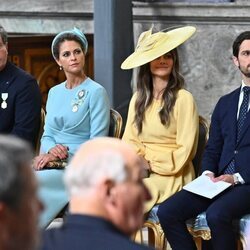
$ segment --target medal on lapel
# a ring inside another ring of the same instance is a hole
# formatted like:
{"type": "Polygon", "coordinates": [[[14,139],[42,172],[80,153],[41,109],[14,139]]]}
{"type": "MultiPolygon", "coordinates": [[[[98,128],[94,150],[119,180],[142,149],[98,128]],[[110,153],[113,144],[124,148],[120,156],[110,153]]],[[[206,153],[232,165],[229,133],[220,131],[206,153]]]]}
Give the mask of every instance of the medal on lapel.
{"type": "Polygon", "coordinates": [[[7,107],[7,102],[6,101],[8,97],[8,93],[2,93],[1,96],[2,100],[3,100],[1,104],[1,108],[4,109],[8,108],[7,107]]]}

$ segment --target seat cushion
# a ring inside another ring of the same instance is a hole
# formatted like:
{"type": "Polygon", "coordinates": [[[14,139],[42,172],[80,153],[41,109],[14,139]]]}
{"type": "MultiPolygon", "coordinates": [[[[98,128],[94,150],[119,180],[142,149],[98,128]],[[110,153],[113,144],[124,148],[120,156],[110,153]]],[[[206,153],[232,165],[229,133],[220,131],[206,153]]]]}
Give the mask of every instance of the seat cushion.
{"type": "Polygon", "coordinates": [[[157,210],[158,212],[159,205],[155,205],[151,210],[149,213],[147,220],[148,221],[149,221],[156,224],[159,223],[159,219],[157,215],[157,210]]]}
{"type": "MultiPolygon", "coordinates": [[[[188,219],[186,223],[188,227],[192,228],[193,231],[196,232],[200,230],[206,230],[210,231],[210,230],[207,224],[206,217],[206,213],[204,212],[202,213],[200,213],[196,218],[188,219]]],[[[250,224],[250,214],[248,214],[244,216],[239,220],[232,221],[236,231],[237,230],[240,229],[240,234],[244,235],[243,234],[245,231],[247,223],[248,224],[250,224]]]]}

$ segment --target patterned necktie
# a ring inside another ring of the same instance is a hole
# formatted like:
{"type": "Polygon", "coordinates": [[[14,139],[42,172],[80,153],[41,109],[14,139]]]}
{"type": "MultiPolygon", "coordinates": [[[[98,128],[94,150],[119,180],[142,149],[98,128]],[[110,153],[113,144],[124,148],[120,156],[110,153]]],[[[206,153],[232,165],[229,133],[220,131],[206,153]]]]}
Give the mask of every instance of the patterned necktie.
{"type": "Polygon", "coordinates": [[[237,125],[237,143],[239,139],[241,134],[243,125],[247,114],[249,102],[249,95],[250,87],[245,87],[247,86],[243,87],[244,94],[242,103],[240,107],[239,115],[237,125]]]}
{"type": "MultiPolygon", "coordinates": [[[[249,95],[250,87],[246,87],[246,85],[243,89],[244,94],[242,103],[240,107],[239,115],[237,123],[237,143],[239,139],[240,138],[245,119],[247,114],[249,102],[249,95]]],[[[235,172],[235,160],[233,159],[228,165],[224,172],[224,174],[234,174],[235,172]]]]}

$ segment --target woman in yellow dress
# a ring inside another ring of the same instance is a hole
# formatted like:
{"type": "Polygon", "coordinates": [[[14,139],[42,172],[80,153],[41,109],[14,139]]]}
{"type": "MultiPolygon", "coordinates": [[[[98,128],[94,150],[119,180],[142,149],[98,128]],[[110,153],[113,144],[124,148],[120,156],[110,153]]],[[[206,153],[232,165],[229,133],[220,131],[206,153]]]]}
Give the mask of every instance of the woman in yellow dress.
{"type": "Polygon", "coordinates": [[[137,89],[130,102],[127,121],[123,138],[127,142],[133,145],[144,162],[145,168],[148,174],[144,180],[145,184],[151,192],[152,198],[146,205],[146,213],[156,204],[160,203],[181,189],[186,184],[194,178],[194,172],[192,160],[196,152],[198,137],[198,114],[196,105],[193,97],[191,93],[184,89],[184,79],[179,71],[179,60],[176,47],[185,41],[195,32],[195,28],[191,26],[187,26],[166,32],[159,32],[152,34],[152,29],[141,34],[139,38],[135,52],[124,61],[121,67],[123,69],[130,69],[140,66],[137,81],[137,89]]]}

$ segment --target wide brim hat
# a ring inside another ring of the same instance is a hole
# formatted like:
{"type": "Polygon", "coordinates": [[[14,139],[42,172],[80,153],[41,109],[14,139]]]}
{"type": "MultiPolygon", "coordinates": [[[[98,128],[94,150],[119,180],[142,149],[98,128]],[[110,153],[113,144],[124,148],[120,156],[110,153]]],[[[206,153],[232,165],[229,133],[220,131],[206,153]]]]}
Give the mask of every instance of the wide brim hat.
{"type": "Polygon", "coordinates": [[[177,47],[183,43],[192,36],[196,32],[196,28],[192,26],[186,26],[184,27],[176,28],[166,32],[162,31],[157,32],[152,34],[152,27],[150,30],[143,32],[140,36],[134,53],[133,53],[128,57],[125,60],[121,65],[121,69],[131,69],[145,64],[163,55],[177,47]]]}

